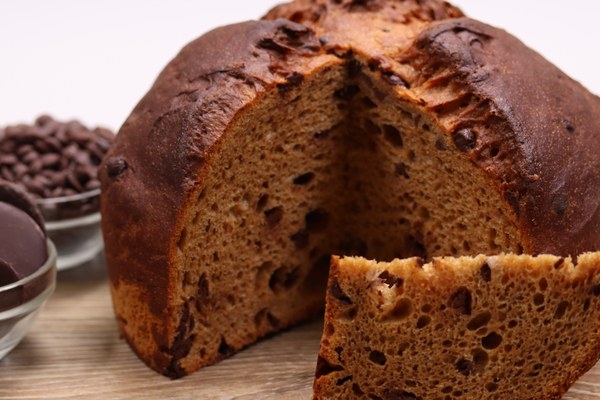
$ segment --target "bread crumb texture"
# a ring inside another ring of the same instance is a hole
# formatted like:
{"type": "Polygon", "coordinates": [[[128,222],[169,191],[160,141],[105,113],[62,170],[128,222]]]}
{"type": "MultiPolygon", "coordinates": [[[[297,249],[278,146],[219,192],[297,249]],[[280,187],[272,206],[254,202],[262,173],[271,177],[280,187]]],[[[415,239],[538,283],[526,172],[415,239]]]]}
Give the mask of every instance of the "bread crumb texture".
{"type": "Polygon", "coordinates": [[[457,399],[558,399],[578,377],[595,363],[600,351],[600,253],[589,253],[580,256],[576,265],[569,259],[545,255],[535,257],[510,255],[445,258],[435,258],[427,264],[416,258],[379,263],[361,258],[333,258],[328,286],[326,317],[314,388],[314,399],[450,400],[457,399]]]}

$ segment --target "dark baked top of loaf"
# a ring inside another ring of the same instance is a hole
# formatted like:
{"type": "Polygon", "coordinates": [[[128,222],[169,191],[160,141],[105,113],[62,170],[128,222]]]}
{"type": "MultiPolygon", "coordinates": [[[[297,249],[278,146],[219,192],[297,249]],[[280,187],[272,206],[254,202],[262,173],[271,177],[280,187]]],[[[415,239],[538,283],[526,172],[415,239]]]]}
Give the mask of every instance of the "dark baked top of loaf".
{"type": "MultiPolygon", "coordinates": [[[[160,75],[148,94],[142,99],[120,130],[114,147],[106,157],[99,173],[102,184],[102,214],[112,223],[103,225],[104,236],[115,243],[128,243],[128,249],[120,254],[107,252],[107,265],[128,265],[132,268],[109,268],[110,279],[117,281],[122,277],[133,282],[141,280],[155,289],[164,292],[168,277],[165,270],[172,255],[174,235],[181,227],[181,214],[200,179],[202,165],[237,112],[252,101],[268,86],[294,84],[294,71],[302,71],[313,57],[334,57],[325,54],[311,30],[301,25],[283,20],[271,21],[247,22],[216,29],[187,45],[160,75]],[[139,265],[139,254],[145,254],[151,262],[146,265],[139,265]]],[[[152,298],[152,306],[158,315],[164,308],[166,299],[163,295],[152,298]]]]}
{"type": "Polygon", "coordinates": [[[369,57],[369,67],[381,69],[383,77],[397,76],[420,103],[443,119],[456,145],[464,151],[465,155],[487,172],[496,183],[513,209],[528,240],[525,250],[530,253],[578,254],[597,249],[600,233],[600,99],[509,33],[474,20],[460,17],[460,11],[436,1],[422,1],[422,8],[398,17],[398,4],[392,0],[358,1],[299,0],[275,8],[265,18],[289,18],[313,28],[318,36],[327,35],[329,49],[352,49],[369,57]],[[395,23],[405,24],[427,16],[436,21],[421,25],[415,36],[394,41],[388,29],[381,29],[382,22],[392,29],[395,23]]]}
{"type": "MultiPolygon", "coordinates": [[[[107,253],[108,265],[128,265],[132,268],[110,268],[111,280],[128,279],[159,291],[167,288],[169,264],[173,258],[177,233],[182,229],[182,213],[192,201],[190,195],[202,180],[203,164],[218,147],[219,139],[239,110],[253,102],[267,87],[294,85],[318,58],[349,57],[351,53],[368,60],[369,68],[379,69],[391,88],[436,113],[466,157],[486,171],[513,208],[526,242],[525,251],[573,254],[597,248],[600,229],[600,145],[598,126],[600,100],[506,32],[466,18],[447,19],[461,16],[459,11],[440,1],[302,1],[274,10],[267,18],[289,16],[303,25],[280,19],[240,24],[218,29],[191,43],[169,64],[123,126],[114,146],[101,168],[102,200],[105,238],[116,243],[127,242],[127,249],[107,253]],[[384,38],[381,20],[391,27],[406,25],[403,35],[384,38]],[[139,254],[146,254],[144,265],[140,265],[139,254]],[[375,47],[378,37],[387,47],[375,47]]],[[[167,299],[165,295],[151,298],[153,310],[160,315],[167,299]]]]}

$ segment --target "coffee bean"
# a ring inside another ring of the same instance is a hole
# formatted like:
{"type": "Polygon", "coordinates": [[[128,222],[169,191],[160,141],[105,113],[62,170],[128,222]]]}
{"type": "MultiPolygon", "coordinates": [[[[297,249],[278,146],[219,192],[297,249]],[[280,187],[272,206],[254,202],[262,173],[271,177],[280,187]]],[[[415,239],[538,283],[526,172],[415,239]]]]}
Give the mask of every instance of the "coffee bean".
{"type": "Polygon", "coordinates": [[[42,163],[45,168],[56,166],[59,162],[60,161],[60,157],[58,154],[54,153],[46,153],[40,157],[40,159],[42,163]]]}
{"type": "MultiPolygon", "coordinates": [[[[105,128],[88,129],[76,120],[65,123],[59,122],[48,116],[40,116],[32,126],[24,125],[10,126],[0,130],[0,177],[25,187],[33,196],[46,198],[68,196],[100,188],[100,183],[97,177],[97,168],[114,141],[114,134],[105,128]]],[[[97,210],[97,200],[93,200],[94,204],[83,202],[77,206],[80,213],[97,210]]],[[[118,168],[124,170],[127,164],[118,168]]],[[[71,211],[72,216],[77,214],[71,211]]]]}
{"type": "Polygon", "coordinates": [[[92,190],[100,188],[100,181],[97,179],[90,179],[85,185],[85,189],[88,190],[92,190]]]}
{"type": "Polygon", "coordinates": [[[90,165],[91,163],[91,159],[89,154],[84,152],[78,152],[74,154],[73,159],[78,165],[90,165]]]}
{"type": "Polygon", "coordinates": [[[70,172],[66,177],[66,182],[74,189],[78,192],[82,192],[83,188],[79,182],[75,173],[76,172],[70,172]]]}
{"type": "Polygon", "coordinates": [[[9,154],[14,152],[17,146],[16,142],[10,139],[3,139],[1,143],[0,144],[0,152],[4,154],[9,154]]]}
{"type": "Polygon", "coordinates": [[[17,163],[18,162],[18,158],[13,154],[0,154],[0,165],[5,165],[11,166],[17,163]]]}
{"type": "Polygon", "coordinates": [[[91,133],[71,128],[71,129],[67,130],[67,138],[68,138],[72,141],[79,144],[85,144],[91,140],[92,140],[92,136],[91,133]]]}
{"type": "Polygon", "coordinates": [[[13,170],[15,177],[15,183],[18,183],[19,179],[20,179],[29,171],[28,167],[23,164],[19,162],[13,166],[13,170]]]}
{"type": "Polygon", "coordinates": [[[64,148],[64,149],[62,153],[64,157],[68,158],[69,159],[73,159],[79,152],[79,146],[76,145],[78,144],[73,143],[64,148]]]}
{"type": "Polygon", "coordinates": [[[19,147],[16,151],[17,156],[22,160],[24,156],[25,156],[34,150],[33,146],[29,144],[24,144],[26,145],[19,146],[19,147]]]}
{"type": "Polygon", "coordinates": [[[104,156],[106,150],[103,150],[100,146],[98,142],[90,142],[86,145],[85,149],[89,152],[94,165],[99,165],[101,161],[104,156]]]}
{"type": "Polygon", "coordinates": [[[66,179],[66,175],[65,171],[59,171],[49,176],[49,178],[53,186],[60,189],[65,185],[66,179]]]}
{"type": "Polygon", "coordinates": [[[114,139],[114,135],[110,130],[102,128],[95,128],[93,132],[97,135],[98,139],[105,139],[104,142],[112,143],[114,139]]]}
{"type": "Polygon", "coordinates": [[[35,121],[35,125],[39,126],[43,126],[49,123],[54,121],[52,117],[48,115],[40,115],[35,121]]]}
{"type": "Polygon", "coordinates": [[[28,172],[32,174],[36,174],[42,171],[43,167],[43,163],[41,159],[39,158],[35,158],[31,163],[29,167],[29,171],[28,172]]]}
{"type": "Polygon", "coordinates": [[[5,180],[12,182],[14,181],[14,176],[10,168],[6,167],[0,169],[0,176],[5,180]]]}
{"type": "Polygon", "coordinates": [[[32,148],[29,152],[24,154],[21,158],[22,161],[26,163],[31,165],[34,161],[39,159],[39,154],[32,148]]]}

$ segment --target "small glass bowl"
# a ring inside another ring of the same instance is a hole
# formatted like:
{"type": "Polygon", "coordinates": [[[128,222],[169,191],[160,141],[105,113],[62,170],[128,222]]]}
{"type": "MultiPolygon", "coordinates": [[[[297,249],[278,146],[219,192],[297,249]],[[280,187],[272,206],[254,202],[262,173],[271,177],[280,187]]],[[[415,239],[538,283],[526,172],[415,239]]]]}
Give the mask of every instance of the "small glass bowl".
{"type": "Polygon", "coordinates": [[[99,210],[100,188],[83,193],[69,196],[41,199],[35,200],[45,220],[45,226],[49,237],[55,244],[57,251],[57,270],[63,270],[78,266],[94,258],[103,248],[103,243],[100,224],[101,219],[99,210]]]}
{"type": "Polygon", "coordinates": [[[56,261],[57,255],[55,247],[52,242],[47,240],[48,258],[44,265],[33,274],[13,283],[0,287],[0,360],[10,352],[22,340],[44,304],[54,291],[56,283],[56,261]]]}

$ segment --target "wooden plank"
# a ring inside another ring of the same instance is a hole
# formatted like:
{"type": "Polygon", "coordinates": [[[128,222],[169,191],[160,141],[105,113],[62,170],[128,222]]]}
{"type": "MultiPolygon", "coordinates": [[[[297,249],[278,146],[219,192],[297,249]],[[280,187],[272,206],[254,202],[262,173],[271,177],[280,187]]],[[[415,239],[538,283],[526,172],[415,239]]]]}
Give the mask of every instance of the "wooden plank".
{"type": "MultiPolygon", "coordinates": [[[[309,323],[263,341],[214,366],[205,368],[190,376],[174,381],[159,375],[147,368],[118,336],[112,312],[109,293],[102,258],[75,270],[60,272],[57,290],[21,345],[0,363],[0,399],[70,399],[74,398],[99,399],[145,399],[154,398],[187,399],[284,400],[309,399],[322,325],[318,322],[309,323]]],[[[567,400],[600,400],[600,363],[579,381],[563,399],[567,400]]]]}

